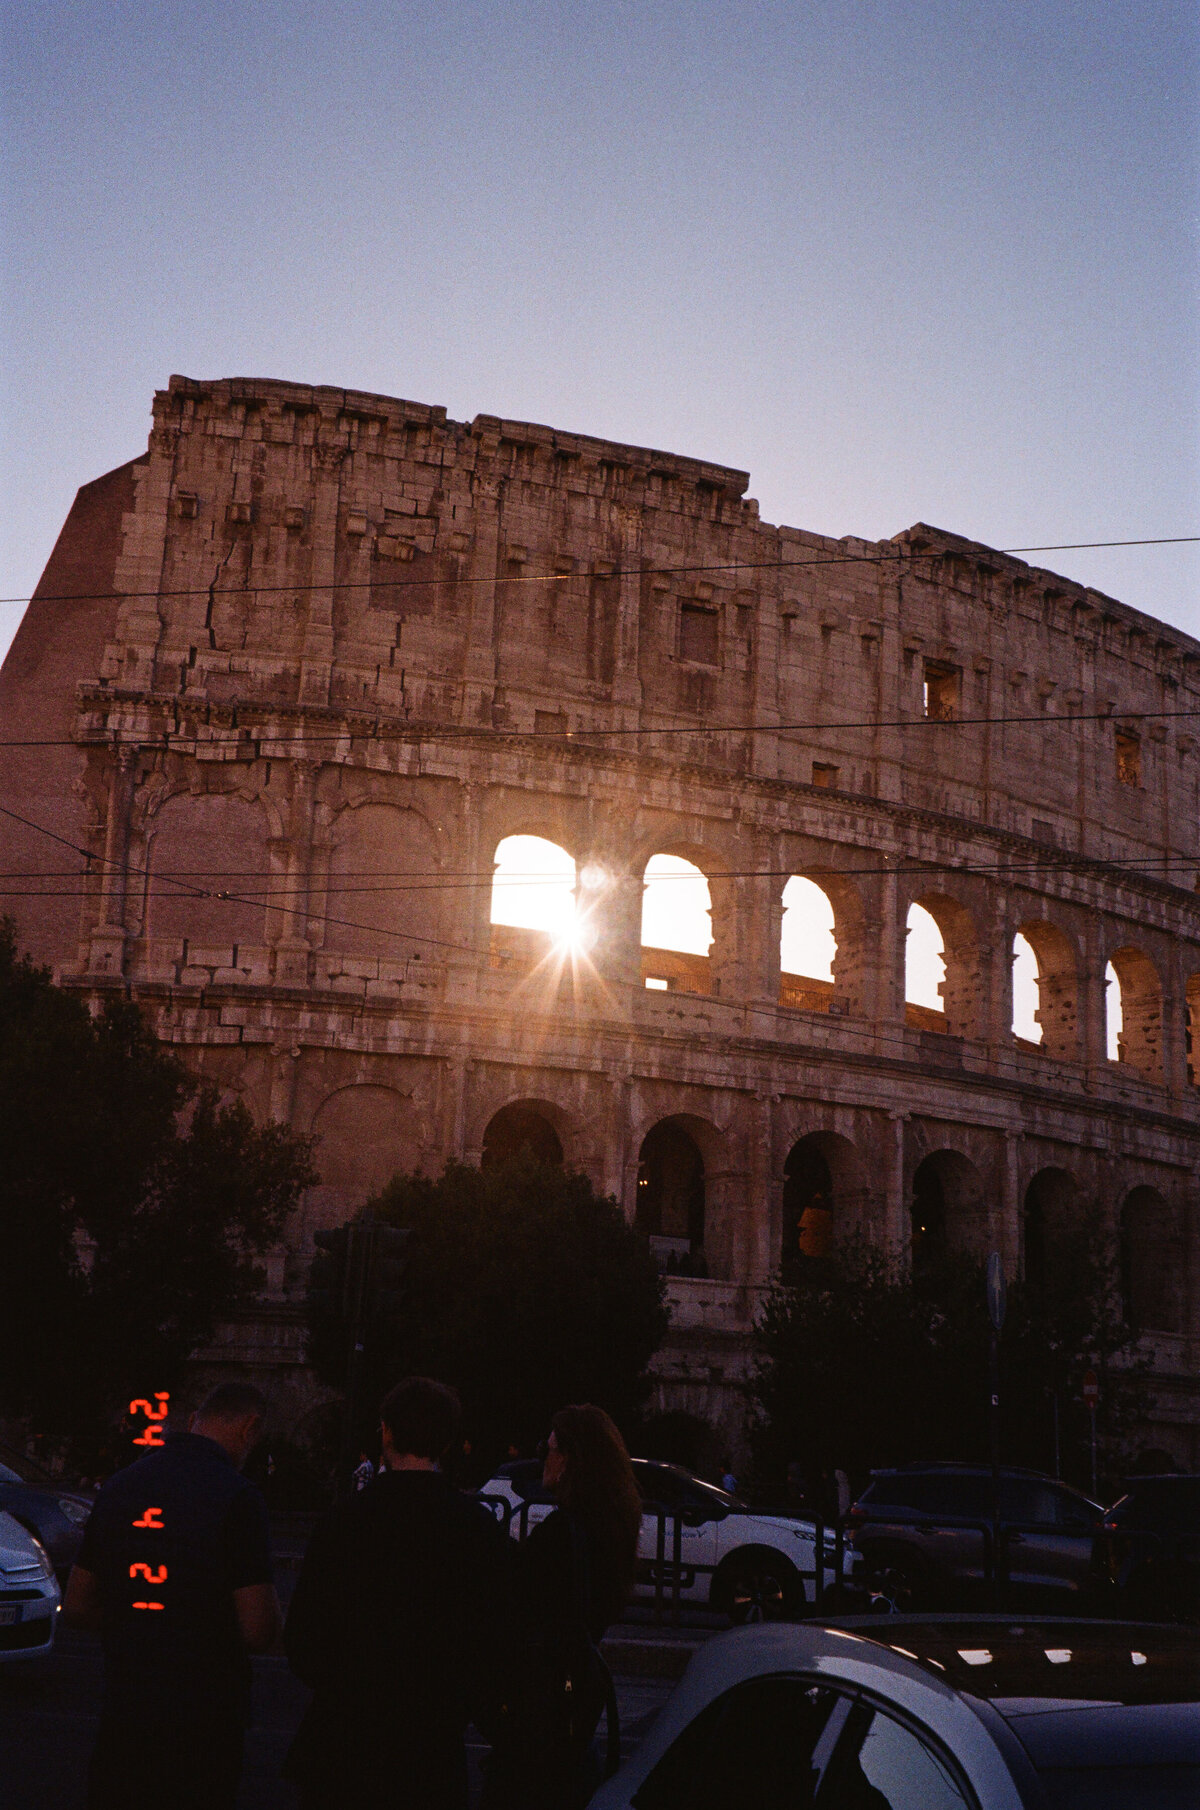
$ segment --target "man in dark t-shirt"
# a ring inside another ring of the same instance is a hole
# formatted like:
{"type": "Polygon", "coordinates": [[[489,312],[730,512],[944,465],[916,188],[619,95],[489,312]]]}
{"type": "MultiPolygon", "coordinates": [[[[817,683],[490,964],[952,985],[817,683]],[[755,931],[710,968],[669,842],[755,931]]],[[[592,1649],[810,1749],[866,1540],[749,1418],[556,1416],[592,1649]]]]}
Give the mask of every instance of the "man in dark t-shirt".
{"type": "Polygon", "coordinates": [[[234,1803],[249,1712],[251,1652],[267,1650],[279,1634],[280,1616],[270,1568],[266,1506],[259,1492],[239,1471],[261,1436],[267,1403],[250,1385],[224,1384],[211,1393],[182,1434],[169,1435],[164,1445],[115,1475],[98,1494],[66,1592],[64,1614],[68,1624],[100,1629],[105,1655],[104,1701],[89,1777],[89,1810],[223,1810],[234,1803]]]}
{"type": "Polygon", "coordinates": [[[467,1810],[467,1776],[464,1734],[469,1717],[485,1720],[505,1658],[510,1541],[486,1508],[455,1491],[438,1466],[457,1433],[461,1409],[454,1391],[428,1378],[409,1378],[390,1393],[380,1409],[386,1469],[320,1525],[312,1536],[289,1610],[285,1640],[292,1669],[315,1693],[287,1760],[285,1774],[296,1781],[304,1810],[342,1810],[383,1803],[397,1810],[467,1810]]]}

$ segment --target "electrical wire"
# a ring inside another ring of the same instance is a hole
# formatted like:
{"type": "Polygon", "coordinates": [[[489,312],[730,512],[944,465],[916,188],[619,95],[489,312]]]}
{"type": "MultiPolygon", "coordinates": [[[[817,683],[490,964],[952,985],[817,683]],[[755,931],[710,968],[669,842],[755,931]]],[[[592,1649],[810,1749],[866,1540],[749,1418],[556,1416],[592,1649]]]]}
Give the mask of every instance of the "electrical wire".
{"type": "MultiPolygon", "coordinates": [[[[983,715],[970,717],[925,716],[890,719],[875,718],[830,723],[820,721],[773,723],[730,722],[691,725],[537,730],[514,730],[481,725],[433,724],[427,726],[405,723],[381,731],[346,728],[322,734],[305,731],[291,737],[284,731],[238,726],[241,741],[234,745],[257,759],[276,759],[309,747],[350,742],[414,741],[422,743],[446,739],[477,739],[496,742],[537,739],[586,745],[598,737],[816,734],[825,735],[865,731],[1039,724],[1044,728],[1068,727],[1076,723],[1111,722],[1118,727],[1149,721],[1200,718],[1200,708],[1149,709],[1139,706],[1115,708],[1094,712],[983,715]],[[263,742],[279,752],[263,753],[263,742]]],[[[107,747],[182,753],[222,745],[217,737],[182,736],[176,731],[137,735],[121,741],[116,729],[108,740],[87,740],[110,732],[83,730],[78,737],[0,739],[0,748],[33,749],[107,747]]],[[[262,707],[252,701],[224,707],[242,716],[262,707]]]]}
{"type": "Polygon", "coordinates": [[[305,591],[329,592],[377,588],[381,584],[406,588],[437,586],[565,584],[577,581],[606,582],[625,577],[679,576],[729,572],[795,569],[852,563],[888,564],[906,560],[988,556],[1011,557],[1032,553],[1189,544],[1200,542],[1200,534],[1006,548],[964,547],[921,548],[897,547],[884,552],[827,554],[808,559],[748,560],[693,565],[618,567],[603,573],[482,574],[441,577],[315,582],[311,579],[284,584],[247,584],[219,589],[204,583],[173,590],[37,593],[30,596],[0,597],[0,605],[66,601],[115,601],[126,599],[267,595],[305,591]]]}

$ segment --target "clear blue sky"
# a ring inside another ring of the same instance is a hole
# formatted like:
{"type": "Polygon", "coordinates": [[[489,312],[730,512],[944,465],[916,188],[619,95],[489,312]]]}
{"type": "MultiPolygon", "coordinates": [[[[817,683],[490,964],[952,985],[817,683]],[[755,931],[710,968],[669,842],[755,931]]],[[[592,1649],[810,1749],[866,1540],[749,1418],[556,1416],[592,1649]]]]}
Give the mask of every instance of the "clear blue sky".
{"type": "MultiPolygon", "coordinates": [[[[2,595],[23,595],[35,583],[77,486],[144,449],[152,391],[170,375],[259,375],[342,385],[444,404],[454,417],[502,413],[748,467],[766,520],[879,538],[922,518],[997,546],[1199,533],[1197,258],[1198,12],[1190,0],[788,0],[779,2],[347,0],[343,4],[22,0],[4,24],[2,595]]],[[[1200,555],[1195,548],[1047,555],[1045,562],[1200,635],[1200,555]]],[[[0,646],[20,611],[0,608],[0,646]]]]}

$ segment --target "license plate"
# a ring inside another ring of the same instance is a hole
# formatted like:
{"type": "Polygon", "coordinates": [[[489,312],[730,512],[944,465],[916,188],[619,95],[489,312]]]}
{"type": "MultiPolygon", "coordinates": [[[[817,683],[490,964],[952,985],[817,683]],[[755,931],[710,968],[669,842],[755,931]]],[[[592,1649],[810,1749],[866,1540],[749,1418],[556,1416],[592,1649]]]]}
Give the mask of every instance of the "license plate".
{"type": "Polygon", "coordinates": [[[19,1605],[0,1605],[0,1626],[12,1625],[19,1620],[21,1611],[19,1605]]]}

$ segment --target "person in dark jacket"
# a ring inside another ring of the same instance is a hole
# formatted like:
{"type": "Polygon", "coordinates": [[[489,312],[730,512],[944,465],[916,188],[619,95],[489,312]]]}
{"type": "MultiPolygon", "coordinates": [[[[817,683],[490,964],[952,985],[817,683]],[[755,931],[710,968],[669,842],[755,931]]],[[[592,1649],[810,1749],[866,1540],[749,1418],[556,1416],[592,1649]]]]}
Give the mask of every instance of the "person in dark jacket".
{"type": "Polygon", "coordinates": [[[104,1699],[89,1776],[89,1807],[97,1810],[231,1810],[236,1794],[250,1704],[250,1653],[268,1650],[278,1635],[281,1614],[271,1577],[267,1512],[263,1497],[239,1470],[261,1437],[267,1402],[250,1384],[218,1385],[191,1418],[188,1432],[168,1435],[165,1444],[116,1474],[97,1496],[67,1588],[63,1617],[74,1626],[99,1629],[105,1650],[104,1699]]]}
{"type": "Polygon", "coordinates": [[[297,1784],[303,1810],[333,1810],[370,1803],[421,1810],[464,1810],[468,1800],[464,1731],[472,1714],[484,1717],[504,1655],[510,1558],[508,1538],[486,1508],[455,1491],[438,1466],[457,1436],[461,1414],[455,1391],[430,1379],[413,1377],[396,1386],[381,1405],[384,1470],[320,1525],[310,1541],[287,1618],[285,1637],[291,1669],[315,1692],[283,1769],[297,1784]]]}
{"type": "Polygon", "coordinates": [[[606,1675],[596,1652],[604,1633],[625,1607],[634,1583],[642,1510],[630,1459],[618,1429],[604,1410],[586,1403],[563,1408],[554,1416],[545,1458],[542,1486],[555,1496],[558,1506],[518,1547],[515,1580],[518,1639],[506,1706],[493,1733],[493,1751],[485,1764],[484,1810],[571,1810],[587,1801],[590,1782],[586,1765],[589,1747],[605,1703],[606,1675]]]}

